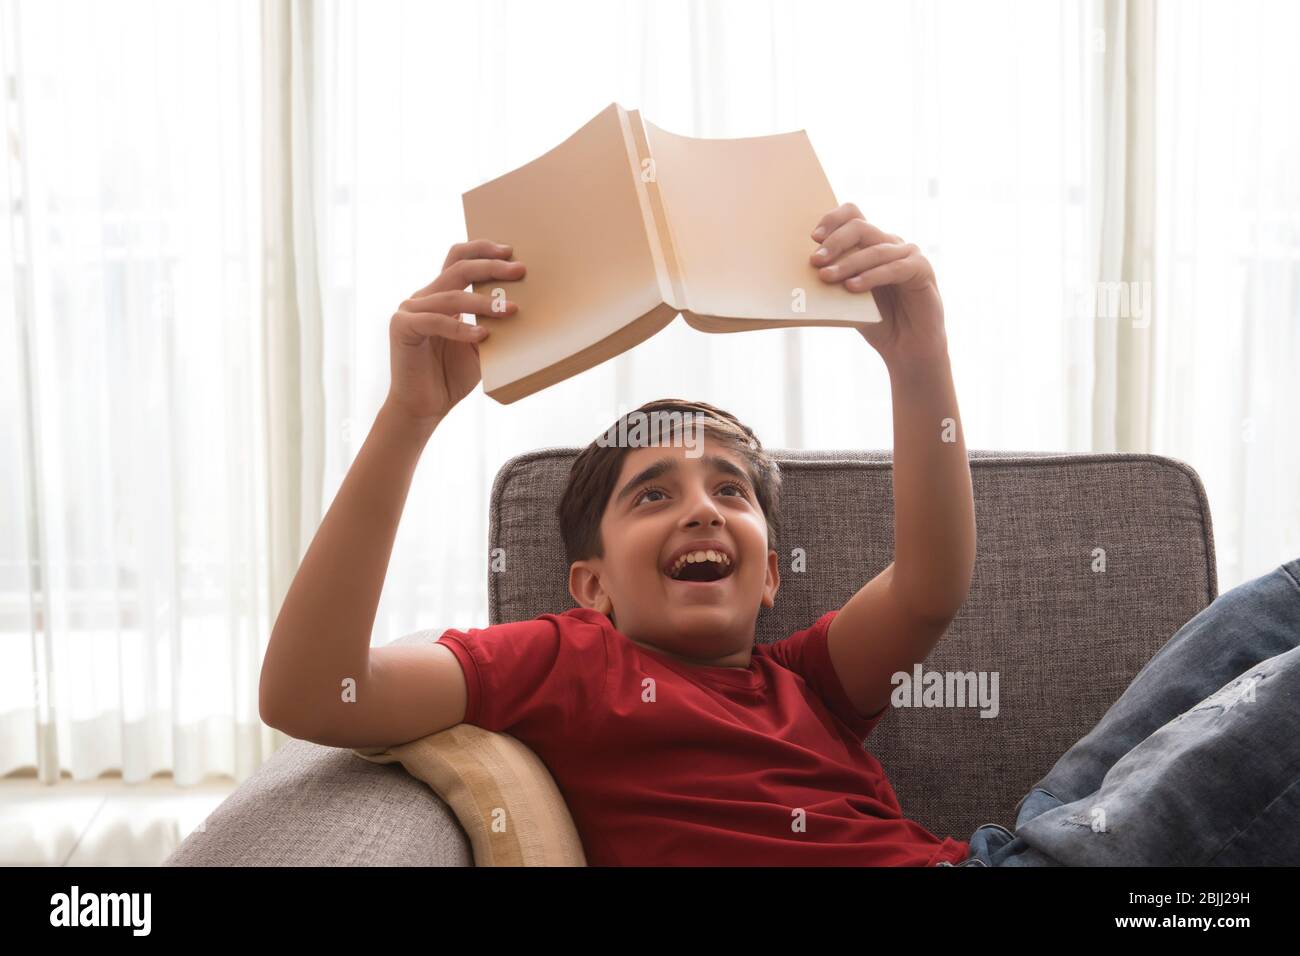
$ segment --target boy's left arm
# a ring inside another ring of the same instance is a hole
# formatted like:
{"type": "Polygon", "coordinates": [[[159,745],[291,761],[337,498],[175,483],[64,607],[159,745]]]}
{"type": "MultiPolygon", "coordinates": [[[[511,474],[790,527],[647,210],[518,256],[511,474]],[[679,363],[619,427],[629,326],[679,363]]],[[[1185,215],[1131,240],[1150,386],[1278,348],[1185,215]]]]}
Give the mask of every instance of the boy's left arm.
{"type": "Polygon", "coordinates": [[[872,291],[884,321],[858,331],[884,359],[891,380],[894,444],[895,560],[844,604],[828,631],[829,654],[843,687],[861,715],[874,716],[888,706],[894,673],[907,672],[926,659],[961,607],[968,593],[974,566],[976,534],[971,476],[948,354],[942,304],[931,265],[917,247],[868,223],[854,204],[844,204],[823,217],[811,235],[827,251],[810,256],[824,282],[842,282],[852,292],[872,291]]]}

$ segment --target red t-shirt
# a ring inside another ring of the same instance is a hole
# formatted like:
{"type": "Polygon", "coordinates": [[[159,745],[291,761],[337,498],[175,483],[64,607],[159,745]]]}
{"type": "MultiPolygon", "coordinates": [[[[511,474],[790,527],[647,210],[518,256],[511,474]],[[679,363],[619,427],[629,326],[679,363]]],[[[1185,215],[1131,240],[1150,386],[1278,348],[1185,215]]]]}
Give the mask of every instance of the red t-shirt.
{"type": "Polygon", "coordinates": [[[857,715],[833,669],[827,646],[828,628],[837,611],[826,612],[813,626],[771,644],[756,643],[748,669],[689,665],[631,642],[601,612],[579,608],[518,622],[446,632],[438,639],[455,653],[464,670],[468,692],[465,723],[508,733],[529,746],[547,765],[574,819],[589,865],[802,865],[915,866],[966,860],[967,842],[937,837],[905,817],[879,763],[861,744],[888,708],[868,720],[857,715]]]}

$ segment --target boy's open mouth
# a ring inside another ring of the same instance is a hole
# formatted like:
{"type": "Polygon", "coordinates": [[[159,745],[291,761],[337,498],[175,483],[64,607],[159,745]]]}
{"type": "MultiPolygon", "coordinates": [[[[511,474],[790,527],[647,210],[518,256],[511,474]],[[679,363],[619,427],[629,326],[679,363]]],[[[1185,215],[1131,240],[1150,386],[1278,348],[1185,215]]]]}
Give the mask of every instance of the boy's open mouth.
{"type": "Polygon", "coordinates": [[[731,556],[724,552],[712,549],[702,549],[681,556],[663,573],[673,581],[696,583],[717,583],[729,577],[735,568],[731,556]]]}

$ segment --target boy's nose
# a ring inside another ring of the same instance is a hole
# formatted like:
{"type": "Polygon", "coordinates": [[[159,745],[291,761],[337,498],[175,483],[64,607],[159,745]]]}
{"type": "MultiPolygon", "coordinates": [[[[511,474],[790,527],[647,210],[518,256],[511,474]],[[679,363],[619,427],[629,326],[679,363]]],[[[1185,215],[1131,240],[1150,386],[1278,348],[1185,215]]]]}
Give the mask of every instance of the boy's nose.
{"type": "Polygon", "coordinates": [[[721,512],[713,501],[707,489],[703,488],[687,491],[688,501],[686,512],[689,522],[704,520],[706,521],[721,518],[721,512]]]}

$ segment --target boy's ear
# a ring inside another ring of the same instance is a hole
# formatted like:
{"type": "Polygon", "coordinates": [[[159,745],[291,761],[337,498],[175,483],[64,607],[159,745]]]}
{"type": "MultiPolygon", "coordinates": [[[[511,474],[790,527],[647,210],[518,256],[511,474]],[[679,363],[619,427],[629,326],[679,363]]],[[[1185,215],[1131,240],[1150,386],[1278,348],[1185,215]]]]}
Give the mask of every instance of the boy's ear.
{"type": "Polygon", "coordinates": [[[774,606],[775,597],[780,585],[779,560],[779,553],[771,548],[768,553],[766,579],[761,602],[763,606],[770,608],[774,606]]]}
{"type": "Polygon", "coordinates": [[[613,607],[611,598],[604,590],[595,567],[587,560],[575,562],[571,565],[569,579],[569,589],[571,596],[578,605],[596,610],[603,614],[610,615],[613,607]]]}

